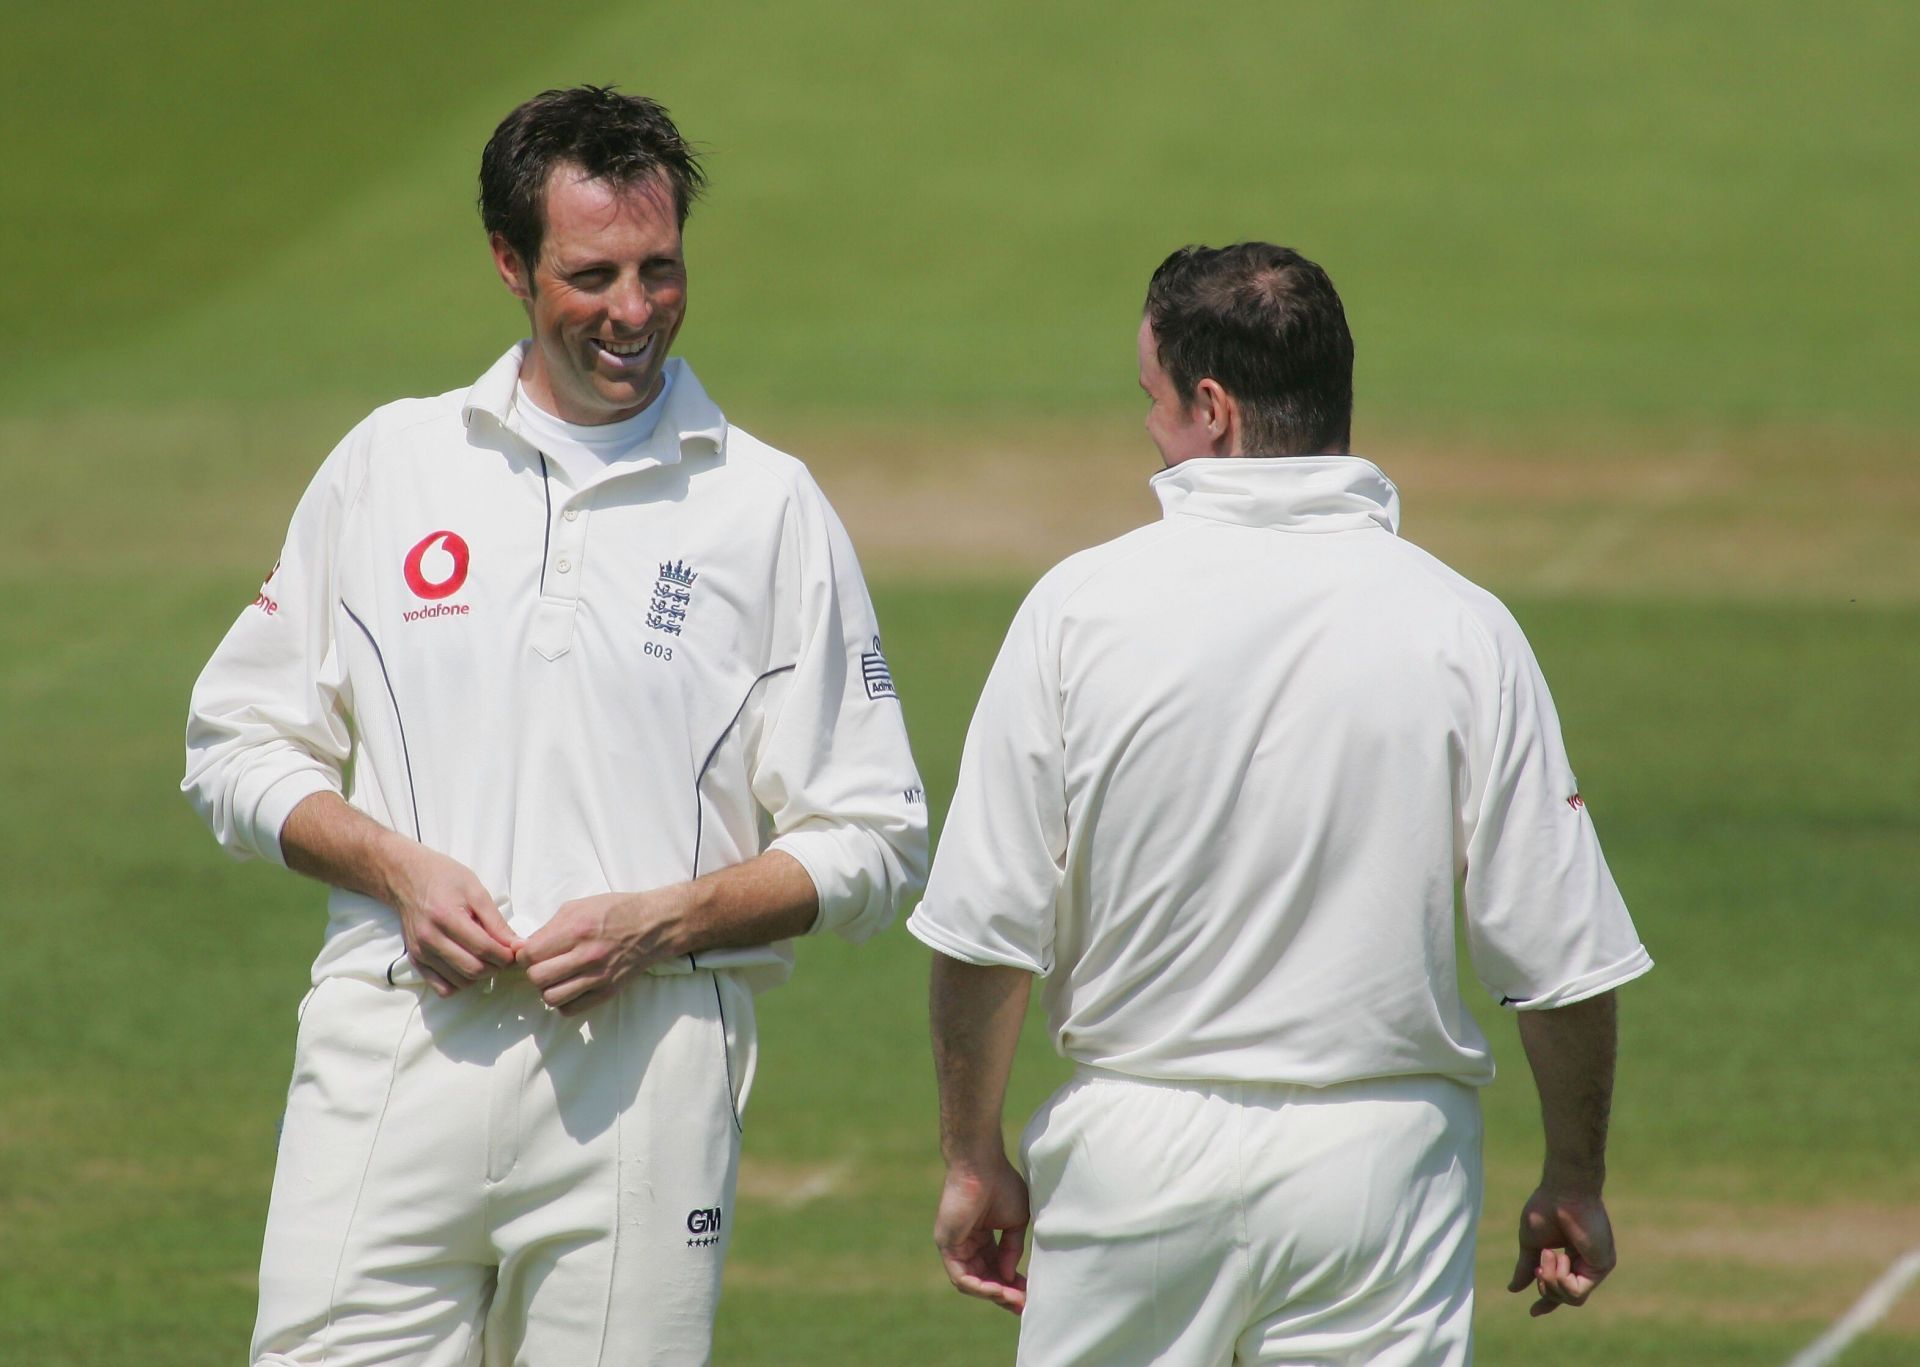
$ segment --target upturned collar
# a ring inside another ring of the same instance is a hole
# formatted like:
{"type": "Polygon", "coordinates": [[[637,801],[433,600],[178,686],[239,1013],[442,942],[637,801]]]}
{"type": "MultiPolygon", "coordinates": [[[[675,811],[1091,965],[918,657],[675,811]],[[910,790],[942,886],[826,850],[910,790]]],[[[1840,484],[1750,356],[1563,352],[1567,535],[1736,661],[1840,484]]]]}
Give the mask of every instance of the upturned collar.
{"type": "Polygon", "coordinates": [[[1397,534],[1400,506],[1397,488],[1373,462],[1350,455],[1315,456],[1194,458],[1159,472],[1149,481],[1167,517],[1185,516],[1282,531],[1316,533],[1381,528],[1397,534]]]}

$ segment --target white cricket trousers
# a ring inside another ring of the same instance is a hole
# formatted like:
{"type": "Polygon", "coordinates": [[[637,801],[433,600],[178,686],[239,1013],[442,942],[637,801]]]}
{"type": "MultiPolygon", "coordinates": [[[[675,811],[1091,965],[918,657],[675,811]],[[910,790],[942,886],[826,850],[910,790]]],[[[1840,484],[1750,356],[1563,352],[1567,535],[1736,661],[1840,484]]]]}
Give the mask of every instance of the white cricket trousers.
{"type": "Polygon", "coordinates": [[[1480,1110],[1473,1088],[1432,1076],[1371,1080],[1322,1088],[1266,1084],[1160,1082],[1083,1068],[1036,1113],[1022,1140],[1034,1212],[1027,1302],[1020,1329],[1018,1361],[1023,1367],[1228,1367],[1228,1363],[1297,1366],[1438,1367],[1469,1362],[1475,1237],[1482,1192],[1480,1110]]]}
{"type": "Polygon", "coordinates": [[[525,977],[513,972],[442,999],[423,987],[330,976],[315,988],[304,1006],[266,1231],[252,1363],[342,1367],[586,1367],[707,1363],[738,1173],[738,1116],[755,1054],[751,992],[729,974],[703,972],[633,979],[606,1003],[573,1020],[545,1007],[525,977]]]}

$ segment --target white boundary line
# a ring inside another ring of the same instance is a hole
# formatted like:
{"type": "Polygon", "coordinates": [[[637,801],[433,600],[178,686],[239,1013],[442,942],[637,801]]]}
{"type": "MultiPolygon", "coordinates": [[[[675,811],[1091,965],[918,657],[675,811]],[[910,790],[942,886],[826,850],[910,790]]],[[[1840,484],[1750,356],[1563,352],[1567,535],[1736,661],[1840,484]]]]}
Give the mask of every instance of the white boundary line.
{"type": "Polygon", "coordinates": [[[1920,1277],[1920,1247],[1899,1257],[1862,1296],[1856,1304],[1820,1337],[1789,1361],[1786,1367],[1829,1367],[1854,1340],[1884,1317],[1910,1285],[1920,1277]]]}

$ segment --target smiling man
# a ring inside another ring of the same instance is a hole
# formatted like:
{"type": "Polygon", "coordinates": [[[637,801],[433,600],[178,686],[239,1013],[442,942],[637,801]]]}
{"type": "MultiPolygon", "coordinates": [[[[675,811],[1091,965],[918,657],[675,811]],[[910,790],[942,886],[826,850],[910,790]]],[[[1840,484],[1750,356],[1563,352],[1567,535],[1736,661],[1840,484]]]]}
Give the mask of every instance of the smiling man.
{"type": "Polygon", "coordinates": [[[755,1066],[753,995],[791,972],[793,937],[828,930],[859,940],[884,926],[925,874],[925,811],[872,608],[844,531],[802,465],[731,426],[672,347],[688,306],[682,229],[703,173],[665,111],[651,100],[588,87],[546,92],[508,115],[482,154],[480,209],[500,278],[525,307],[532,332],[466,390],[381,407],[335,448],[296,509],[279,564],[213,656],[192,695],[185,791],[232,854],[272,859],[330,884],[329,921],[303,1010],[263,1254],[253,1362],[275,1364],[704,1363],[732,1219],[740,1117],[755,1066]]]}

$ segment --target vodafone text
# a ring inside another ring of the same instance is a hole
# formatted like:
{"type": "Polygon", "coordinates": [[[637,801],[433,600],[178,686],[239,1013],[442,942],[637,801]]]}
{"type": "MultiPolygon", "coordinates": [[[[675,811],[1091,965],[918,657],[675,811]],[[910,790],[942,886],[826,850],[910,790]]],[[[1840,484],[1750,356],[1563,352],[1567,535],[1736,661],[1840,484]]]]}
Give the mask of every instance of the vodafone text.
{"type": "Polygon", "coordinates": [[[403,612],[403,620],[409,622],[430,618],[468,615],[470,609],[466,603],[456,604],[436,603],[426,607],[403,612]]]}

